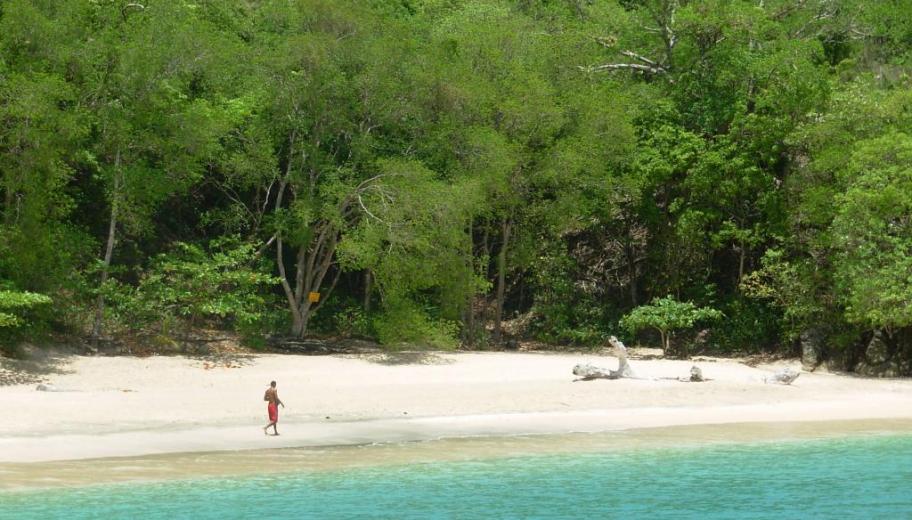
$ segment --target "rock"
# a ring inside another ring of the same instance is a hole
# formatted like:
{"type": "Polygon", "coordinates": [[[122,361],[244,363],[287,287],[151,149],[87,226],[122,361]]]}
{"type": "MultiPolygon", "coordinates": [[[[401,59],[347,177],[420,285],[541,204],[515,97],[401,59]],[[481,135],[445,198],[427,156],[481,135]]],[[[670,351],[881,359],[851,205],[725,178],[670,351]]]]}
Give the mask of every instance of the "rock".
{"type": "Polygon", "coordinates": [[[892,360],[875,365],[863,361],[856,365],[854,372],[860,375],[870,377],[882,377],[887,378],[900,377],[905,373],[899,361],[892,360]]]}
{"type": "Polygon", "coordinates": [[[816,369],[820,364],[820,358],[823,350],[824,336],[821,330],[817,328],[809,328],[802,332],[799,339],[801,350],[801,356],[802,366],[805,370],[812,371],[816,369]]]}
{"type": "Polygon", "coordinates": [[[860,361],[854,366],[854,372],[860,375],[874,377],[901,377],[907,373],[907,367],[903,367],[902,342],[900,337],[887,335],[883,330],[876,330],[865,348],[860,361]]]}
{"type": "Polygon", "coordinates": [[[702,370],[694,364],[690,371],[690,382],[703,382],[704,380],[702,370]]]}
{"type": "Polygon", "coordinates": [[[866,348],[864,356],[865,360],[869,365],[876,366],[886,364],[890,359],[890,349],[886,338],[882,330],[876,330],[866,348]]]}
{"type": "Polygon", "coordinates": [[[769,383],[775,383],[789,385],[797,379],[800,375],[800,373],[788,367],[787,367],[778,371],[771,376],[764,378],[764,382],[769,383]]]}

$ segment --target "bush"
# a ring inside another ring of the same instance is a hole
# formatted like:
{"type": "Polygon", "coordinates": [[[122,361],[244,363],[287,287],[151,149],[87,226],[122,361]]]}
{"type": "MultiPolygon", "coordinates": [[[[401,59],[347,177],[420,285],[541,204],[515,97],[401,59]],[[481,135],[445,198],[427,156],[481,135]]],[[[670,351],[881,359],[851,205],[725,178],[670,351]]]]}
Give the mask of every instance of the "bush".
{"type": "Polygon", "coordinates": [[[782,319],[781,312],[766,302],[743,298],[736,298],[726,303],[722,308],[727,319],[718,326],[713,329],[712,340],[713,346],[721,351],[727,352],[740,351],[753,352],[770,349],[776,346],[782,334],[782,319]]]}
{"type": "Polygon", "coordinates": [[[364,337],[374,337],[373,323],[370,314],[365,311],[362,304],[357,298],[336,293],[335,297],[326,301],[324,305],[320,307],[320,311],[314,314],[309,325],[309,330],[317,333],[336,334],[345,337],[359,336],[364,337]]]}
{"type": "Polygon", "coordinates": [[[229,324],[239,331],[248,331],[264,318],[271,307],[263,293],[264,287],[278,283],[274,277],[255,267],[256,253],[252,245],[227,242],[216,242],[207,250],[193,244],[177,243],[174,252],[157,256],[148,271],[142,275],[136,287],[127,286],[112,280],[104,290],[110,300],[114,313],[123,321],[128,321],[131,327],[157,326],[160,332],[167,334],[172,328],[186,325],[197,326],[207,321],[217,320],[220,325],[229,324]]]}
{"type": "Polygon", "coordinates": [[[663,298],[654,298],[650,304],[637,307],[621,320],[620,325],[629,330],[632,334],[644,328],[651,328],[657,330],[661,337],[663,351],[667,354],[671,352],[670,345],[671,334],[674,330],[692,328],[697,322],[720,319],[723,313],[715,309],[707,307],[698,307],[690,302],[679,302],[668,296],[663,298]]]}
{"type": "Polygon", "coordinates": [[[451,321],[440,319],[434,320],[425,312],[410,302],[397,302],[387,305],[384,311],[372,321],[380,344],[393,348],[420,346],[438,349],[454,349],[458,344],[458,325],[451,321]]]}
{"type": "Polygon", "coordinates": [[[26,325],[28,322],[25,316],[29,310],[41,305],[46,305],[52,302],[51,298],[42,294],[9,290],[0,290],[0,328],[12,328],[26,325]]]}

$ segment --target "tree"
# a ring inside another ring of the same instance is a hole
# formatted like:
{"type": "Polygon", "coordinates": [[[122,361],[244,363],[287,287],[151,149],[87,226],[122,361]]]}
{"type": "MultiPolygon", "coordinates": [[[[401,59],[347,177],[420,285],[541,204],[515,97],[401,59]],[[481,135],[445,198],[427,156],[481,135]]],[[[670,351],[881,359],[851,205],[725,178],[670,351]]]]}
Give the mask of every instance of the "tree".
{"type": "Polygon", "coordinates": [[[105,306],[104,287],[108,279],[119,230],[139,234],[162,201],[198,182],[218,147],[218,140],[231,125],[218,103],[208,98],[205,86],[214,54],[208,26],[200,21],[189,4],[163,2],[146,6],[136,3],[118,5],[114,3],[94,4],[79,19],[83,49],[73,67],[79,71],[80,103],[85,107],[92,126],[92,139],[86,151],[86,167],[102,180],[109,210],[103,254],[98,264],[99,280],[92,334],[95,339],[102,333],[105,306]]]}
{"type": "Polygon", "coordinates": [[[462,303],[486,283],[476,273],[471,261],[469,224],[483,199],[477,187],[470,184],[450,184],[437,178],[436,174],[419,163],[385,159],[378,164],[380,180],[360,197],[367,215],[339,246],[341,262],[351,269],[368,269],[373,273],[384,310],[373,322],[380,340],[386,344],[427,344],[438,347],[448,347],[457,344],[455,334],[464,309],[462,303]]]}
{"type": "MultiPolygon", "coordinates": [[[[493,330],[492,339],[495,343],[502,341],[505,304],[510,290],[534,256],[535,229],[544,210],[537,204],[554,195],[552,182],[560,182],[545,174],[543,163],[567,121],[549,73],[549,57],[556,47],[546,35],[534,30],[533,20],[517,13],[505,3],[470,1],[443,13],[443,18],[433,26],[430,36],[435,49],[434,57],[445,64],[441,70],[448,82],[439,88],[450,106],[443,106],[445,124],[435,125],[434,131],[450,144],[446,147],[450,157],[446,167],[481,186],[488,199],[473,226],[472,235],[479,238],[478,253],[485,263],[481,269],[492,281],[493,330]]],[[[474,313],[474,302],[468,302],[468,313],[474,313]]]]}
{"type": "Polygon", "coordinates": [[[670,339],[673,331],[692,327],[698,322],[716,320],[722,317],[722,312],[709,307],[698,307],[690,302],[680,302],[670,297],[654,298],[649,304],[638,307],[632,311],[621,320],[621,326],[628,329],[632,334],[644,328],[655,328],[660,334],[663,352],[667,354],[671,351],[670,339]]]}
{"type": "Polygon", "coordinates": [[[390,90],[386,77],[399,75],[395,67],[402,63],[391,58],[391,41],[374,33],[370,13],[352,4],[348,10],[335,9],[321,2],[301,1],[292,3],[281,2],[262,8],[260,21],[263,39],[276,47],[264,47],[259,79],[265,84],[263,106],[251,131],[268,147],[262,155],[272,160],[247,182],[266,194],[265,206],[272,206],[271,224],[273,235],[265,243],[275,243],[276,259],[281,285],[291,316],[291,335],[303,338],[314,313],[328,300],[343,272],[335,254],[348,233],[365,217],[363,196],[381,181],[371,169],[377,152],[383,146],[381,137],[408,111],[399,111],[409,98],[390,90]],[[310,300],[309,293],[321,293],[319,301],[310,300]]]}
{"type": "MultiPolygon", "coordinates": [[[[65,61],[70,43],[67,32],[71,25],[54,21],[45,16],[41,6],[33,2],[10,1],[0,9],[0,141],[0,276],[14,282],[19,288],[51,294],[63,287],[73,290],[79,276],[73,276],[90,243],[89,237],[71,218],[79,197],[69,186],[75,175],[73,164],[87,129],[78,109],[77,91],[67,82],[65,61]]],[[[61,12],[67,13],[71,6],[57,6],[61,12]]]]}
{"type": "Polygon", "coordinates": [[[834,264],[837,286],[846,308],[846,317],[853,322],[889,330],[912,325],[912,191],[912,137],[902,132],[891,132],[883,136],[858,143],[847,168],[847,191],[836,197],[837,207],[831,230],[835,252],[834,264]]]}

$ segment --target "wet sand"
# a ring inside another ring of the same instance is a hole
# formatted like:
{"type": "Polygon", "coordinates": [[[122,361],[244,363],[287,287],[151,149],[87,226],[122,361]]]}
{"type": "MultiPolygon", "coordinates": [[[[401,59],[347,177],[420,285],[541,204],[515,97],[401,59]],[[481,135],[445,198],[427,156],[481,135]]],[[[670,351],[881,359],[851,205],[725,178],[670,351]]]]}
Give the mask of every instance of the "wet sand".
{"type": "Polygon", "coordinates": [[[912,419],[873,420],[708,424],[623,430],[614,432],[453,438],[416,442],[398,442],[294,448],[186,453],[24,463],[0,463],[0,491],[16,491],[122,483],[282,474],[287,473],[338,471],[381,466],[411,465],[437,462],[481,460],[485,459],[586,453],[627,452],[637,450],[673,449],[751,443],[774,443],[868,435],[912,434],[912,419]]]}

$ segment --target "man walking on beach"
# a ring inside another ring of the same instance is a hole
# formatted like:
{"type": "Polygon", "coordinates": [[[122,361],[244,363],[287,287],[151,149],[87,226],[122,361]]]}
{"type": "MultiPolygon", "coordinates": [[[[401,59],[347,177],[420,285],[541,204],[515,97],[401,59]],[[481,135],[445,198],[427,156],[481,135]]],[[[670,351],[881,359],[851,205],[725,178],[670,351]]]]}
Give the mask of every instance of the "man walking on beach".
{"type": "Polygon", "coordinates": [[[279,435],[277,431],[278,411],[278,405],[281,405],[284,409],[284,404],[277,395],[276,382],[272,381],[269,388],[265,391],[264,400],[268,402],[268,410],[269,422],[263,429],[265,434],[269,435],[267,431],[270,426],[274,427],[274,435],[279,435]]]}

